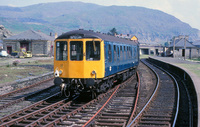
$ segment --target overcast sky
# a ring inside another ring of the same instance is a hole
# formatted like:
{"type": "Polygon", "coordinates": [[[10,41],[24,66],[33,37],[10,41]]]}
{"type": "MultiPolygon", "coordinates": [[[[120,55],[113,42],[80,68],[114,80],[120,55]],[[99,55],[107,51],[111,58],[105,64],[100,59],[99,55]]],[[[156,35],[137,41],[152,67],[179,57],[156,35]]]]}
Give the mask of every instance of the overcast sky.
{"type": "Polygon", "coordinates": [[[113,5],[124,6],[137,6],[146,7],[148,8],[160,10],[167,13],[172,15],[176,17],[182,21],[188,23],[191,27],[196,28],[200,30],[200,0],[0,0],[0,5],[2,6],[6,5],[11,6],[20,7],[34,4],[51,2],[68,1],[79,1],[87,3],[94,3],[100,5],[109,6],[113,5]]]}

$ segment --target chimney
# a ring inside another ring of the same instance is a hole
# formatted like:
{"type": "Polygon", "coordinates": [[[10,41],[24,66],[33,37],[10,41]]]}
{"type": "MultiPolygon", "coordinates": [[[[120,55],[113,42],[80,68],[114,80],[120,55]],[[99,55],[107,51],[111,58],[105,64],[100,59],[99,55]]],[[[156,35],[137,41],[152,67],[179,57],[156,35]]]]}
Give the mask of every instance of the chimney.
{"type": "Polygon", "coordinates": [[[55,38],[59,37],[58,36],[56,32],[55,34],[55,38]]]}

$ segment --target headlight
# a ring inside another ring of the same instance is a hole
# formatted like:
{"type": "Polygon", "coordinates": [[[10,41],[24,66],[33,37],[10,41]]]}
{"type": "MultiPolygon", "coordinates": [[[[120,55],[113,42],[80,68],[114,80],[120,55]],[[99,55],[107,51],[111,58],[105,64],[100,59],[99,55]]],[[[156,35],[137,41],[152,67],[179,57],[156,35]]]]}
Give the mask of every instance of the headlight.
{"type": "Polygon", "coordinates": [[[54,74],[55,77],[59,77],[59,73],[57,69],[54,74]]]}

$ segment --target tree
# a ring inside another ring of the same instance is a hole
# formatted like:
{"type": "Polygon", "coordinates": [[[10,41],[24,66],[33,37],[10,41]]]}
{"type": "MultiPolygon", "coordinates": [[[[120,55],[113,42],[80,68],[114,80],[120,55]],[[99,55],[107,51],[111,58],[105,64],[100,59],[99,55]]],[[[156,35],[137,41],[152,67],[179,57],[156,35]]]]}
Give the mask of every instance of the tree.
{"type": "Polygon", "coordinates": [[[108,33],[109,35],[113,35],[114,36],[116,34],[118,34],[116,28],[112,28],[108,33]]]}

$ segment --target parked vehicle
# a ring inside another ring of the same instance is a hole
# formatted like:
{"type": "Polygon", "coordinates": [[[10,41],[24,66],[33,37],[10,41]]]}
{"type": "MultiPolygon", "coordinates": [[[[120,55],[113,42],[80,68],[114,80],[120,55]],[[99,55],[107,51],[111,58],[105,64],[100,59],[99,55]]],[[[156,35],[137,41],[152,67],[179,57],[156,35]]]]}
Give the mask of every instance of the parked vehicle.
{"type": "Polygon", "coordinates": [[[8,55],[7,51],[3,50],[0,51],[0,56],[3,57],[7,57],[8,55]]]}

